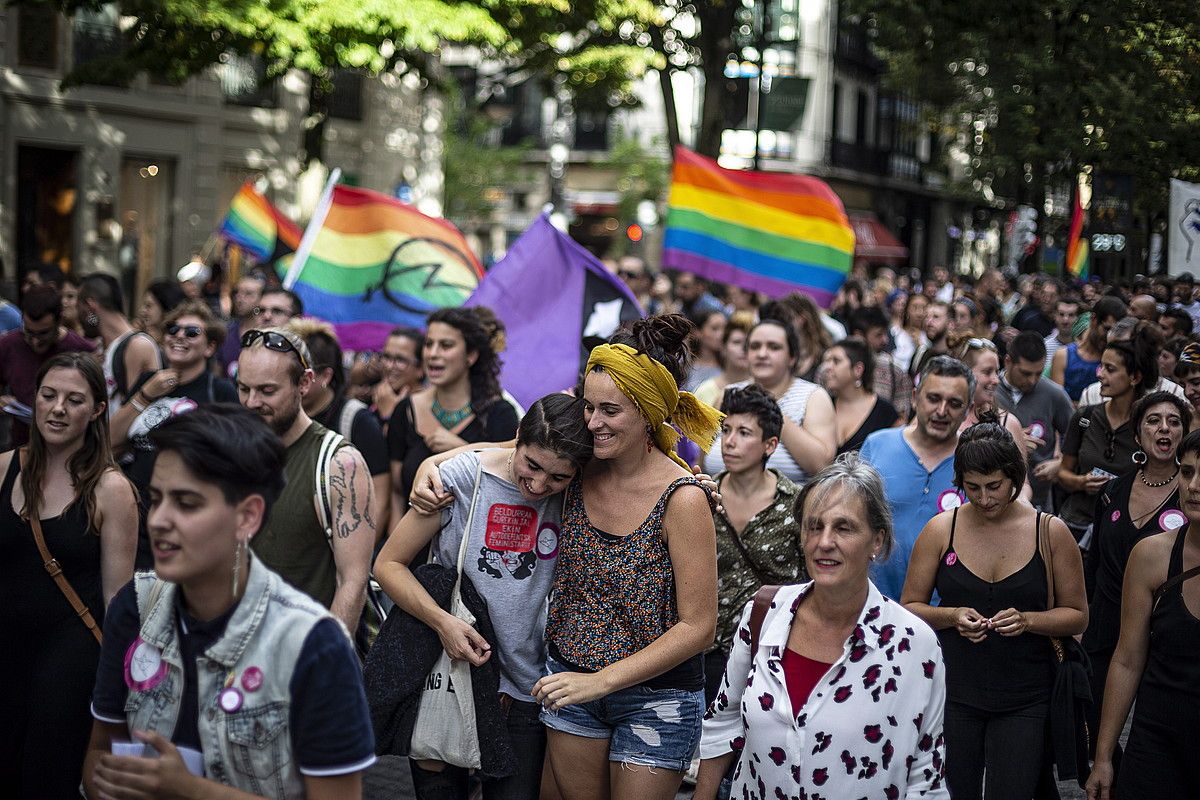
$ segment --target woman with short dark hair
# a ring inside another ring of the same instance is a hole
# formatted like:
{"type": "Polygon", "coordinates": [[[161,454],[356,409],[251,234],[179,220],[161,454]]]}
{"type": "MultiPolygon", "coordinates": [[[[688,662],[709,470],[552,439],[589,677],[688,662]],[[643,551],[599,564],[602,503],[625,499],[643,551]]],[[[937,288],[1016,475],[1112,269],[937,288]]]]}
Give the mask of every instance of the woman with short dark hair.
{"type": "Polygon", "coordinates": [[[851,337],[834,344],[826,350],[819,374],[820,381],[833,399],[838,454],[860,449],[868,435],[878,430],[895,426],[899,419],[896,409],[885,399],[875,394],[873,381],[875,360],[870,348],[863,339],[851,337]]]}
{"type": "Polygon", "coordinates": [[[955,452],[955,482],[965,504],[935,516],[924,528],[913,549],[902,598],[904,605],[936,630],[946,661],[946,722],[947,778],[954,798],[1001,800],[1032,797],[1040,774],[1055,656],[1048,638],[1081,634],[1088,622],[1081,556],[1065,524],[1018,500],[1026,475],[1025,460],[1010,434],[995,422],[983,422],[962,433],[955,452]],[[930,604],[935,588],[941,604],[930,604]],[[1017,751],[1034,757],[1013,758],[1017,751]]]}

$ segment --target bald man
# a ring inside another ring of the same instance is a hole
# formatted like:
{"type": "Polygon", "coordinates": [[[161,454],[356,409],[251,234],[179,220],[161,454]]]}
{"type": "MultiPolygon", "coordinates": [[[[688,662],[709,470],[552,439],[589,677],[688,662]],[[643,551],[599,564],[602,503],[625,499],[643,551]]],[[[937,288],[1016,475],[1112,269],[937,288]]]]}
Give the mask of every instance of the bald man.
{"type": "Polygon", "coordinates": [[[1130,314],[1140,320],[1152,322],[1157,322],[1158,316],[1158,311],[1156,301],[1151,295],[1145,294],[1140,294],[1132,298],[1129,308],[1130,314]]]}

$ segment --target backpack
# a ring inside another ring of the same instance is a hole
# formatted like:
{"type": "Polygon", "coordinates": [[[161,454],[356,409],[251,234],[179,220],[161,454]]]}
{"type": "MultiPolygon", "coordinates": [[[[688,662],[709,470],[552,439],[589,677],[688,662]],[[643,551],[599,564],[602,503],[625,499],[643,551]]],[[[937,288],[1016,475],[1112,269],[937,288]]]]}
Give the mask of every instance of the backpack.
{"type": "MultiPolygon", "coordinates": [[[[321,441],[316,462],[315,483],[318,501],[316,510],[319,523],[325,531],[327,542],[331,550],[333,541],[330,473],[332,462],[337,451],[349,438],[333,430],[326,430],[321,441]]],[[[364,608],[357,629],[352,634],[359,655],[363,660],[378,634],[380,626],[387,617],[383,590],[373,576],[369,574],[364,608]]],[[[360,407],[366,407],[362,402],[351,400],[346,405],[357,402],[360,407]]],[[[343,424],[346,415],[344,410],[338,427],[343,424]]],[[[353,413],[348,419],[353,419],[353,413]]]]}

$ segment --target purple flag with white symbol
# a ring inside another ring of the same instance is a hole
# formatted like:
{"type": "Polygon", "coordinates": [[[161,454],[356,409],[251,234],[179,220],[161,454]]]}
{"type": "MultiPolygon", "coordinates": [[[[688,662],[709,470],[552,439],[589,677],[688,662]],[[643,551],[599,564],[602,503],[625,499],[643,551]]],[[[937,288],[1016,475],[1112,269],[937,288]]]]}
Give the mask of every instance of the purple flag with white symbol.
{"type": "Polygon", "coordinates": [[[507,327],[507,349],[502,355],[503,365],[501,383],[525,408],[544,395],[574,387],[591,345],[610,336],[622,323],[642,317],[642,310],[626,285],[606,269],[594,255],[556,228],[542,214],[511,247],[505,257],[486,273],[464,306],[489,306],[507,327]]]}

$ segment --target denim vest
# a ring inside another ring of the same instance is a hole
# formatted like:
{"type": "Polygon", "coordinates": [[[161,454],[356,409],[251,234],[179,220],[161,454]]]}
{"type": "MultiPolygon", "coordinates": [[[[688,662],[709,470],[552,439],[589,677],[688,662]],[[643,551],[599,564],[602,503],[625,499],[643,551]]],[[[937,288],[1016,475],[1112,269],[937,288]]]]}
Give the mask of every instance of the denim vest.
{"type": "MultiPolygon", "coordinates": [[[[303,780],[293,759],[290,726],[290,683],[303,643],[315,624],[330,616],[326,609],[283,581],[252,554],[246,590],[220,639],[197,658],[199,730],[206,776],[219,783],[267,798],[304,798],[303,780]],[[218,704],[218,696],[228,683],[242,692],[241,708],[227,713],[218,704]],[[251,687],[261,675],[261,686],[252,691],[245,690],[248,669],[251,687]]],[[[184,677],[175,613],[176,584],[156,580],[154,573],[139,573],[135,578],[141,628],[140,639],[158,649],[168,670],[160,682],[142,691],[130,690],[125,709],[129,730],[152,730],[169,739],[174,731],[181,705],[184,677]]]]}

